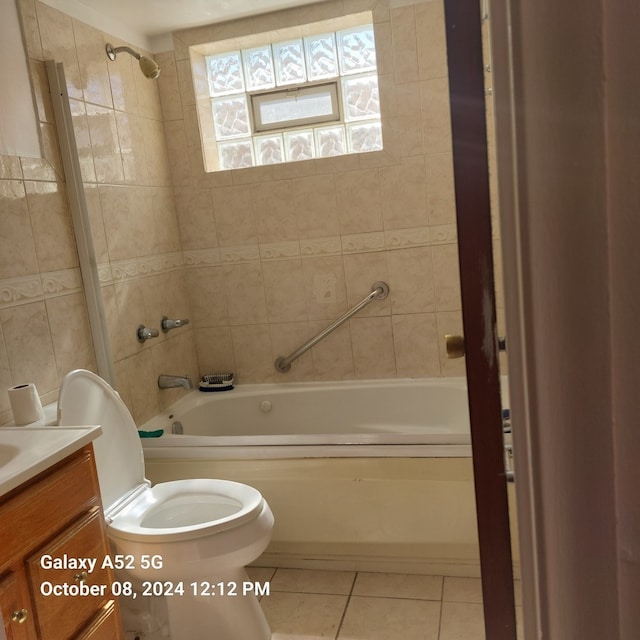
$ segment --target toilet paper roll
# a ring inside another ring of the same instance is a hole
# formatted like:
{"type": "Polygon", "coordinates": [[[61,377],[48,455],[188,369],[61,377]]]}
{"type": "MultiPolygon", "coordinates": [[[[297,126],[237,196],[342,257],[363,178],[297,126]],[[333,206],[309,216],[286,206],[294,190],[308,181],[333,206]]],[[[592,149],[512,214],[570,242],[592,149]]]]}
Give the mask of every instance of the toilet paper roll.
{"type": "Polygon", "coordinates": [[[40,420],[44,420],[44,413],[36,385],[31,383],[14,386],[8,389],[8,393],[13,414],[15,424],[19,426],[24,425],[40,420]]]}

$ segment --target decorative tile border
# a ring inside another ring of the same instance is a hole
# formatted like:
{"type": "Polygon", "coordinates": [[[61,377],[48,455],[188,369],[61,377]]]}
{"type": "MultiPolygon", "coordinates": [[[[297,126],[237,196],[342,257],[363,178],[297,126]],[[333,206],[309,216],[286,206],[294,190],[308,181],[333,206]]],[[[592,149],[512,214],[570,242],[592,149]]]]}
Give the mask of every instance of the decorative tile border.
{"type": "Polygon", "coordinates": [[[259,245],[260,249],[260,258],[264,261],[270,261],[295,258],[300,256],[300,243],[297,241],[289,241],[287,242],[271,243],[259,245]]]}
{"type": "Polygon", "coordinates": [[[140,275],[139,271],[138,262],[135,258],[132,260],[125,260],[110,263],[114,282],[136,278],[140,275]]]}
{"type": "Polygon", "coordinates": [[[217,248],[213,249],[190,250],[184,252],[184,264],[189,267],[208,266],[220,264],[221,261],[220,252],[217,248]]]}
{"type": "Polygon", "coordinates": [[[139,271],[141,275],[148,275],[171,271],[184,265],[184,260],[182,252],[174,252],[170,253],[148,256],[138,259],[139,271]]]}
{"type": "Polygon", "coordinates": [[[83,286],[79,268],[73,268],[0,280],[0,309],[8,308],[43,300],[49,298],[81,292],[83,286]]]}
{"type": "Polygon", "coordinates": [[[342,243],[342,254],[362,253],[385,250],[385,238],[383,232],[373,232],[367,233],[347,235],[341,237],[342,243]]]}
{"type": "Polygon", "coordinates": [[[40,274],[7,279],[0,281],[0,308],[7,308],[43,299],[42,283],[40,274]]]}
{"type": "Polygon", "coordinates": [[[385,231],[385,245],[387,249],[396,249],[430,245],[431,241],[431,231],[429,227],[419,227],[417,228],[410,228],[395,230],[385,231]]]}
{"type": "Polygon", "coordinates": [[[259,245],[245,245],[247,246],[229,247],[220,248],[220,258],[223,263],[239,263],[255,261],[259,261],[260,257],[259,245]]]}
{"type": "Polygon", "coordinates": [[[97,265],[98,276],[101,287],[102,286],[113,284],[113,278],[112,271],[110,263],[101,263],[97,265]]]}
{"type": "Polygon", "coordinates": [[[439,225],[431,227],[432,237],[431,244],[446,244],[457,243],[457,228],[455,224],[450,224],[448,225],[439,225]]]}
{"type": "Polygon", "coordinates": [[[317,257],[341,255],[342,251],[341,236],[335,236],[333,237],[328,237],[300,240],[301,257],[317,257]]]}
{"type": "Polygon", "coordinates": [[[80,270],[79,268],[74,268],[44,273],[41,275],[44,297],[49,298],[56,297],[73,293],[78,293],[83,291],[83,285],[80,270]]]}

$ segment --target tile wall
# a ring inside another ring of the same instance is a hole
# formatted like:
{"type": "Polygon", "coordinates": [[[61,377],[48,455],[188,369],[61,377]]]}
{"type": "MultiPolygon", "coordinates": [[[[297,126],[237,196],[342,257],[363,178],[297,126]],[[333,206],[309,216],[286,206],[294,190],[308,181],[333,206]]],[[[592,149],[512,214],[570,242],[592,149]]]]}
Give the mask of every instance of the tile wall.
{"type": "Polygon", "coordinates": [[[174,33],[174,50],[157,57],[164,69],[159,84],[180,228],[200,366],[203,371],[234,370],[241,382],[292,381],[464,375],[464,361],[448,361],[443,353],[444,333],[461,333],[461,325],[443,5],[441,0],[396,3],[383,0],[338,0],[217,25],[174,33]],[[204,172],[189,60],[188,46],[336,17],[371,9],[374,15],[385,151],[208,174],[204,172]],[[378,279],[391,285],[390,298],[372,304],[294,363],[289,374],[276,373],[272,363],[278,355],[286,355],[365,296],[378,279]]]}
{"type": "MultiPolygon", "coordinates": [[[[96,368],[43,60],[52,58],[64,62],[119,391],[140,423],[174,400],[182,390],[157,391],[158,373],[190,374],[233,370],[239,382],[462,375],[464,362],[445,360],[443,334],[461,331],[446,60],[442,0],[397,3],[384,0],[337,0],[174,34],[174,51],[153,55],[163,69],[158,83],[142,77],[133,58],[123,53],[112,63],[104,56],[104,43],[124,43],[35,0],[19,0],[45,155],[41,160],[0,155],[0,390],[23,382],[36,382],[44,403],[54,401],[63,375],[75,367],[96,368]],[[385,151],[211,174],[204,173],[188,57],[188,45],[335,17],[371,9],[375,23],[385,151]],[[375,281],[386,280],[392,289],[388,300],[374,303],[293,364],[290,374],[276,374],[272,361],[298,346],[365,296],[375,281]],[[191,325],[140,345],[134,337],[139,323],[158,328],[162,315],[191,318],[191,325]]],[[[12,419],[7,395],[0,392],[0,425],[12,419]]]]}
{"type": "Polygon", "coordinates": [[[139,323],[158,328],[162,316],[189,317],[191,310],[182,282],[183,262],[161,114],[157,83],[142,76],[133,57],[120,53],[115,62],[108,61],[104,50],[105,42],[124,43],[35,0],[20,0],[19,4],[45,154],[44,160],[0,156],[0,425],[12,419],[6,388],[24,382],[35,382],[44,402],[55,401],[60,381],[66,372],[77,367],[96,369],[65,186],[44,63],[48,58],[63,62],[88,205],[119,390],[138,420],[146,419],[175,399],[179,390],[158,391],[156,381],[158,373],[198,374],[191,326],[140,345],[134,334],[139,323]]]}

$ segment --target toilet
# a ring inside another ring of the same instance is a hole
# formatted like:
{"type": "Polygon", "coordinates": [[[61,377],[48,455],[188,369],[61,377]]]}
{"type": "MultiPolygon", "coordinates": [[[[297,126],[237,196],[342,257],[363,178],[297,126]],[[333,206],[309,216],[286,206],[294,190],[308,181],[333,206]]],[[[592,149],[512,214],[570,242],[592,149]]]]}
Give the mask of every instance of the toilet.
{"type": "Polygon", "coordinates": [[[149,608],[142,613],[141,603],[161,599],[149,607],[153,611],[166,612],[169,636],[164,632],[157,636],[174,640],[270,640],[271,633],[251,583],[244,568],[265,550],[270,540],[274,519],[268,504],[255,488],[236,482],[212,479],[191,479],[159,483],[153,487],[145,477],[143,451],[133,418],[117,392],[100,377],[86,370],[76,370],[67,374],[60,388],[58,404],[58,424],[72,426],[99,424],[104,432],[93,443],[103,506],[112,553],[132,557],[126,568],[116,574],[118,581],[131,581],[136,589],[148,591],[139,594],[136,601],[121,598],[124,619],[141,615],[140,626],[148,626],[149,608]]]}

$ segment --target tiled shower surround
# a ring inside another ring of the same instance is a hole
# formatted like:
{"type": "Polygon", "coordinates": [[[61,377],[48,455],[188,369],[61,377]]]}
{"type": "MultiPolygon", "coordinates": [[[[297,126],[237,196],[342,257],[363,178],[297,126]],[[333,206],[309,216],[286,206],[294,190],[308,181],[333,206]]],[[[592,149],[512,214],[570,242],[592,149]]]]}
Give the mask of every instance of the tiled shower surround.
{"type": "MultiPolygon", "coordinates": [[[[442,0],[417,1],[413,4],[366,0],[340,0],[174,33],[174,50],[153,55],[163,69],[158,82],[143,78],[134,59],[124,53],[110,63],[104,52],[105,43],[126,44],[35,0],[19,0],[46,158],[39,160],[0,155],[0,388],[35,381],[44,401],[55,401],[62,376],[73,367],[96,368],[43,61],[52,58],[64,62],[119,390],[138,421],[144,421],[175,400],[183,390],[157,390],[158,373],[198,375],[216,371],[235,371],[238,383],[463,375],[463,361],[446,361],[442,336],[461,330],[445,39],[442,0]],[[384,151],[214,173],[204,173],[187,46],[317,21],[371,9],[375,26],[384,151]],[[294,363],[289,374],[277,374],[272,364],[277,355],[286,355],[366,295],[378,279],[391,285],[390,297],[375,302],[294,363]],[[186,327],[141,344],[134,337],[139,323],[158,328],[162,316],[192,319],[186,327]]],[[[5,393],[0,394],[0,425],[12,418],[5,393]]]]}

